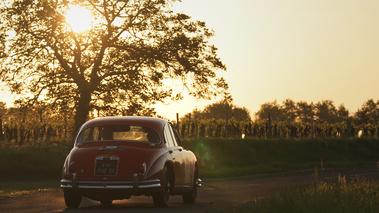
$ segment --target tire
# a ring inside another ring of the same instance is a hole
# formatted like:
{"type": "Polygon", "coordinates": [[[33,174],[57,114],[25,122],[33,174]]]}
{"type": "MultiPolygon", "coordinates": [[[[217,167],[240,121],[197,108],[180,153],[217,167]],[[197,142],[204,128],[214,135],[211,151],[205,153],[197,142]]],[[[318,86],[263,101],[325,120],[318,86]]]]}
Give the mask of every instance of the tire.
{"type": "Polygon", "coordinates": [[[192,204],[196,202],[197,193],[196,178],[194,180],[193,187],[191,191],[182,195],[183,202],[188,204],[192,204]]]}
{"type": "Polygon", "coordinates": [[[153,195],[153,200],[155,207],[166,207],[168,203],[170,193],[171,185],[171,181],[170,170],[165,166],[163,171],[163,175],[161,183],[162,183],[162,191],[157,193],[158,194],[153,195]]]}
{"type": "Polygon", "coordinates": [[[72,209],[78,208],[81,202],[82,197],[81,196],[81,195],[74,191],[64,191],[64,195],[65,203],[68,208],[74,208],[72,209]]]}

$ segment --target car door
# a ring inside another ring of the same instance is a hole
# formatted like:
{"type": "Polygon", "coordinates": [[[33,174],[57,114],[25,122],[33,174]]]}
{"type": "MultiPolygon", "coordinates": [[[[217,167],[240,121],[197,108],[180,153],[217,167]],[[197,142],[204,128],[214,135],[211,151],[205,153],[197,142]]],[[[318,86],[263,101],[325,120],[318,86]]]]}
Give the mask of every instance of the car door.
{"type": "Polygon", "coordinates": [[[173,166],[175,178],[175,186],[179,187],[183,187],[185,179],[184,175],[184,166],[182,154],[183,148],[177,144],[176,140],[175,139],[173,131],[170,124],[167,124],[164,129],[164,137],[165,135],[166,144],[168,148],[168,152],[170,153],[171,159],[173,163],[173,166]]]}

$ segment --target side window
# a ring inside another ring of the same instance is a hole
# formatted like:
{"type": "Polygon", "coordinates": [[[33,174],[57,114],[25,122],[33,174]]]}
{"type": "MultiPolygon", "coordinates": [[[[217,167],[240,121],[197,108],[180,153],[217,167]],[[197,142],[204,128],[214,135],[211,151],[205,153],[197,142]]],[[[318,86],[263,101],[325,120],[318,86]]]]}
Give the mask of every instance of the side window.
{"type": "Polygon", "coordinates": [[[178,146],[182,146],[179,135],[178,134],[175,128],[172,124],[170,124],[171,128],[170,128],[172,132],[173,137],[175,141],[178,146]]]}
{"type": "Polygon", "coordinates": [[[169,124],[168,126],[167,124],[164,128],[164,136],[168,147],[174,147],[175,145],[175,140],[174,142],[171,132],[169,124]]]}

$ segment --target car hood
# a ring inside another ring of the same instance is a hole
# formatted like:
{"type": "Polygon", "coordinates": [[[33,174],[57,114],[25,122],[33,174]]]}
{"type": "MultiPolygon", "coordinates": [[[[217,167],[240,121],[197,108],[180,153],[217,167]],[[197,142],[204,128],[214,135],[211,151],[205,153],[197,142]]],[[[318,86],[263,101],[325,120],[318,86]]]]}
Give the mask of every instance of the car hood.
{"type": "Polygon", "coordinates": [[[98,142],[93,143],[83,144],[81,146],[73,148],[68,159],[68,164],[77,175],[77,178],[81,180],[132,180],[134,173],[138,175],[139,179],[151,178],[155,174],[150,174],[149,171],[156,160],[163,155],[163,150],[147,143],[127,142],[98,142]],[[95,172],[96,168],[96,164],[104,159],[111,159],[117,162],[117,169],[114,173],[108,174],[99,174],[95,172]],[[144,163],[146,166],[146,172],[143,174],[144,163]]]}

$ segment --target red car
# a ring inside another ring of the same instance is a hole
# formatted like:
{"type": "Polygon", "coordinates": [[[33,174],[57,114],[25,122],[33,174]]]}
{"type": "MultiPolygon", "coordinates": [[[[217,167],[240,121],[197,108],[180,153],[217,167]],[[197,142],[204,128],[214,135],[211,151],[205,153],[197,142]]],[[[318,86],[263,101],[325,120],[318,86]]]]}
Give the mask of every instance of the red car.
{"type": "Polygon", "coordinates": [[[197,187],[201,187],[201,181],[198,177],[197,159],[192,152],[183,148],[177,133],[170,122],[158,118],[144,117],[105,117],[91,120],[85,123],[80,129],[75,137],[75,145],[67,157],[63,166],[61,185],[64,193],[65,202],[68,208],[79,208],[82,196],[99,201],[105,205],[111,204],[113,200],[127,199],[134,195],[141,195],[152,196],[154,205],[158,207],[166,207],[170,195],[182,195],[184,203],[194,203],[197,195],[197,187]]]}

